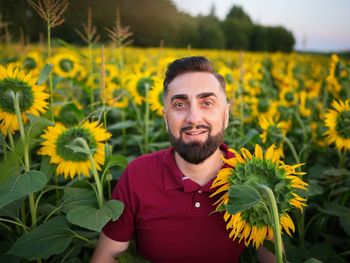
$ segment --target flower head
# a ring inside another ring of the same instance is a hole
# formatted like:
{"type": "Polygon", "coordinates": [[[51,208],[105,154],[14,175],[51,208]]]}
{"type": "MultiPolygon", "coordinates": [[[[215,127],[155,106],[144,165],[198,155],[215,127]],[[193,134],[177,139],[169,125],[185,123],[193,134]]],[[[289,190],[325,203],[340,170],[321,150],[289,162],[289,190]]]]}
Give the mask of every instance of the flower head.
{"type": "Polygon", "coordinates": [[[239,242],[243,240],[247,246],[251,243],[258,248],[265,239],[273,239],[272,223],[269,216],[268,208],[268,204],[261,202],[250,208],[248,208],[233,214],[228,212],[230,206],[236,206],[230,200],[229,191],[232,186],[250,186],[259,188],[259,184],[267,186],[274,191],[280,217],[280,226],[289,236],[295,229],[293,222],[288,213],[292,208],[297,208],[303,211],[306,199],[300,196],[300,192],[306,191],[308,184],[299,177],[305,173],[295,171],[301,164],[290,166],[279,160],[279,154],[276,152],[274,144],[264,154],[260,146],[256,145],[254,154],[250,153],[247,149],[241,148],[241,153],[231,150],[235,153],[235,157],[227,159],[223,158],[227,166],[221,169],[218,174],[212,185],[216,190],[210,197],[219,195],[219,199],[215,203],[216,207],[216,211],[224,211],[224,219],[227,223],[227,229],[230,230],[229,236],[234,240],[239,238],[239,242]]]}
{"type": "Polygon", "coordinates": [[[78,176],[83,175],[88,177],[90,175],[91,165],[87,154],[79,152],[75,152],[67,146],[73,143],[74,140],[79,137],[84,139],[88,144],[90,149],[94,151],[93,156],[94,162],[95,160],[97,170],[101,170],[101,165],[103,165],[105,157],[105,146],[104,142],[112,136],[97,122],[92,122],[86,121],[81,125],[71,128],[67,128],[63,125],[59,123],[54,126],[49,126],[41,137],[45,140],[41,143],[42,147],[38,153],[42,155],[48,155],[51,159],[51,163],[57,164],[56,174],[58,175],[63,174],[65,178],[69,177],[73,179],[76,175],[78,176]]]}
{"type": "Polygon", "coordinates": [[[78,77],[83,72],[83,68],[81,65],[79,57],[77,57],[74,53],[70,52],[63,52],[65,53],[60,53],[55,56],[52,58],[53,68],[54,73],[61,77],[66,78],[71,78],[78,77]]]}
{"type": "Polygon", "coordinates": [[[46,101],[50,96],[44,92],[45,87],[36,84],[36,79],[32,77],[31,73],[27,74],[23,71],[16,68],[12,65],[10,65],[6,68],[0,65],[0,127],[2,134],[6,135],[9,132],[13,133],[20,128],[17,119],[12,95],[17,93],[19,98],[19,104],[24,124],[28,119],[27,114],[38,116],[47,110],[48,104],[46,101]]]}
{"type": "Polygon", "coordinates": [[[283,146],[284,139],[283,139],[287,133],[290,126],[291,125],[287,122],[283,121],[274,121],[274,119],[270,116],[265,117],[263,115],[259,117],[259,124],[262,130],[260,137],[263,143],[266,144],[270,145],[275,142],[277,147],[277,152],[279,156],[284,157],[283,146]]]}
{"type": "Polygon", "coordinates": [[[335,109],[329,109],[325,116],[325,126],[329,129],[323,134],[326,136],[326,140],[328,144],[335,143],[337,149],[341,150],[343,149],[350,150],[350,108],[349,99],[344,102],[340,100],[338,102],[334,100],[332,103],[332,107],[335,109]]]}
{"type": "Polygon", "coordinates": [[[149,93],[149,98],[148,98],[150,105],[151,110],[152,110],[159,116],[163,116],[163,111],[162,113],[163,105],[163,89],[162,80],[159,78],[155,78],[154,81],[152,88],[149,93]]]}

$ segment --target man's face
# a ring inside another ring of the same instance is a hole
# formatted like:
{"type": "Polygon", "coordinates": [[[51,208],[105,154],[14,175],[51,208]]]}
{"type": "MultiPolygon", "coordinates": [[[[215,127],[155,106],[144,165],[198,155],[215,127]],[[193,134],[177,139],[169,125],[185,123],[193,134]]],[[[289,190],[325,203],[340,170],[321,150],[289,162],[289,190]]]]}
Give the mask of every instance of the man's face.
{"type": "Polygon", "coordinates": [[[223,142],[224,130],[228,125],[229,107],[226,101],[226,97],[222,89],[218,80],[212,74],[203,72],[193,72],[180,75],[171,81],[168,87],[168,93],[165,102],[164,113],[164,117],[167,124],[170,140],[176,151],[182,158],[191,163],[198,164],[202,162],[215,152],[219,146],[223,142]]]}

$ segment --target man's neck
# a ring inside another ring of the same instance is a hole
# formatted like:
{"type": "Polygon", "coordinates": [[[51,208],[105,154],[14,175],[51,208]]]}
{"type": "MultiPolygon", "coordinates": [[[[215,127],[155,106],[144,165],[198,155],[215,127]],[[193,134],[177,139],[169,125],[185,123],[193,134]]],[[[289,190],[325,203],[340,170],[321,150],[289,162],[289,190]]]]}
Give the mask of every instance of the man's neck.
{"type": "Polygon", "coordinates": [[[218,148],[214,153],[203,162],[197,165],[196,164],[192,164],[186,161],[175,151],[175,160],[179,168],[183,174],[188,177],[195,182],[202,186],[209,182],[212,178],[216,177],[216,176],[222,165],[222,161],[221,157],[222,153],[218,148]]]}

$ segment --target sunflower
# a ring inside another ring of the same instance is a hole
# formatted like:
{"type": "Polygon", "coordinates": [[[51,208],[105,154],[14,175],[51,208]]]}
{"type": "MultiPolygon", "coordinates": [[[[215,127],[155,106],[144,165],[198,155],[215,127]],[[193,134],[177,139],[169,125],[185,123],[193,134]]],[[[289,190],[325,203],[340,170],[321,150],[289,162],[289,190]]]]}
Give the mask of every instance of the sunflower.
{"type": "Polygon", "coordinates": [[[108,106],[119,108],[124,108],[128,107],[129,103],[129,99],[127,90],[126,90],[120,85],[113,82],[106,82],[104,97],[105,101],[108,106]]]}
{"type": "Polygon", "coordinates": [[[22,66],[26,72],[30,72],[34,75],[38,77],[43,66],[43,60],[40,53],[36,51],[32,51],[25,55],[25,56],[22,60],[22,66]]]}
{"type": "Polygon", "coordinates": [[[163,116],[163,110],[162,112],[163,106],[163,87],[162,80],[159,78],[155,78],[154,81],[152,88],[149,93],[149,97],[148,99],[150,106],[151,110],[155,112],[158,116],[163,116]]]}
{"type": "Polygon", "coordinates": [[[300,114],[304,117],[310,117],[312,112],[311,105],[311,99],[308,95],[306,91],[301,91],[299,94],[299,110],[300,114]]]}
{"type": "Polygon", "coordinates": [[[52,58],[53,68],[53,72],[59,76],[63,78],[71,78],[78,77],[83,71],[83,69],[81,65],[79,57],[78,57],[74,54],[70,52],[63,52],[65,53],[60,53],[55,56],[52,58]]]}
{"type": "Polygon", "coordinates": [[[12,65],[10,65],[6,68],[0,65],[0,128],[3,135],[5,135],[9,132],[13,133],[20,128],[19,127],[11,93],[19,93],[19,104],[24,124],[28,119],[27,114],[38,116],[47,110],[48,104],[46,101],[50,96],[44,92],[45,87],[36,84],[36,79],[32,77],[31,73],[27,74],[23,71],[16,68],[12,65]]]}
{"type": "Polygon", "coordinates": [[[325,126],[329,129],[323,134],[326,136],[326,140],[328,144],[335,143],[337,149],[340,150],[344,149],[350,151],[350,110],[349,99],[344,102],[340,100],[337,102],[335,99],[331,104],[334,109],[329,109],[325,116],[325,126]]]}
{"type": "Polygon", "coordinates": [[[288,107],[290,107],[296,105],[298,100],[297,94],[294,91],[294,89],[290,88],[283,87],[280,92],[279,94],[280,104],[281,105],[288,107]]]}
{"type": "Polygon", "coordinates": [[[260,116],[259,119],[259,124],[262,130],[260,137],[263,143],[269,145],[273,143],[275,143],[277,148],[276,150],[280,157],[284,157],[283,146],[284,138],[290,126],[290,123],[283,121],[278,122],[278,118],[277,117],[275,122],[271,116],[266,117],[264,116],[260,116]]]}
{"type": "Polygon", "coordinates": [[[129,81],[127,86],[130,93],[134,100],[137,105],[141,105],[146,99],[146,89],[150,89],[151,88],[153,84],[153,80],[151,76],[150,72],[140,72],[133,74],[133,75],[129,81]]]}
{"type": "Polygon", "coordinates": [[[299,192],[303,192],[307,190],[308,184],[299,177],[305,173],[295,171],[299,167],[303,164],[298,164],[291,166],[286,164],[279,159],[279,154],[276,152],[274,144],[264,154],[260,146],[256,144],[254,156],[247,149],[241,148],[241,154],[231,149],[229,150],[235,153],[235,157],[227,159],[222,158],[226,165],[219,172],[212,185],[216,190],[210,197],[221,196],[214,204],[216,207],[216,211],[224,211],[224,218],[227,230],[230,230],[229,237],[234,240],[238,238],[240,243],[243,239],[247,247],[251,243],[257,248],[262,244],[265,239],[270,240],[274,238],[272,221],[269,216],[268,205],[262,201],[250,208],[245,209],[233,214],[228,212],[228,206],[236,206],[231,200],[231,195],[235,195],[235,192],[229,193],[231,186],[250,186],[259,189],[258,185],[264,185],[273,190],[277,203],[280,222],[280,228],[290,236],[295,230],[294,224],[288,213],[291,209],[298,208],[302,212],[306,204],[306,199],[300,196],[299,192]]]}
{"type": "Polygon", "coordinates": [[[277,108],[278,106],[278,102],[271,100],[266,97],[252,97],[252,102],[250,106],[251,108],[252,113],[251,113],[254,118],[256,118],[260,116],[268,117],[270,116],[274,116],[278,114],[277,108]]]}
{"type": "Polygon", "coordinates": [[[41,143],[42,147],[37,154],[43,155],[47,155],[51,157],[50,163],[57,164],[56,174],[59,175],[63,174],[66,179],[69,176],[72,180],[76,175],[79,177],[83,175],[87,177],[90,175],[91,165],[87,154],[78,152],[72,152],[74,151],[66,146],[71,145],[75,139],[79,137],[84,139],[88,144],[90,149],[94,150],[93,157],[97,170],[101,170],[101,165],[103,165],[105,157],[105,146],[104,142],[112,136],[97,122],[91,122],[87,121],[82,124],[71,128],[67,128],[58,122],[55,126],[49,126],[41,137],[45,140],[41,143]]]}

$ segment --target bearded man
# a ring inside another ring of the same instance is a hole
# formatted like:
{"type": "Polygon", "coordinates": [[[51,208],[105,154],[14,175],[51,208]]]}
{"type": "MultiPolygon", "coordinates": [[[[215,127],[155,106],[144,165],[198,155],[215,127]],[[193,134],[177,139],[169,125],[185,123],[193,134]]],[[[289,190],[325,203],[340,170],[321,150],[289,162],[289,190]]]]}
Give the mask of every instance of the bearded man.
{"type": "MultiPolygon", "coordinates": [[[[222,76],[214,72],[212,64],[205,57],[187,57],[173,61],[168,67],[163,84],[164,118],[171,144],[170,148],[138,157],[128,165],[113,192],[113,198],[122,201],[125,207],[123,213],[119,219],[114,222],[109,222],[104,228],[91,262],[116,262],[114,258],[127,249],[132,238],[136,239],[137,251],[142,257],[154,263],[231,263],[238,262],[244,248],[244,242],[240,243],[229,238],[225,223],[220,213],[213,213],[215,199],[209,197],[215,190],[210,187],[218,172],[223,166],[222,157],[231,158],[233,154],[224,143],[224,130],[228,127],[229,115],[229,105],[226,98],[225,81],[222,76]]],[[[273,262],[270,255],[265,250],[260,253],[263,262],[273,262]]]]}

